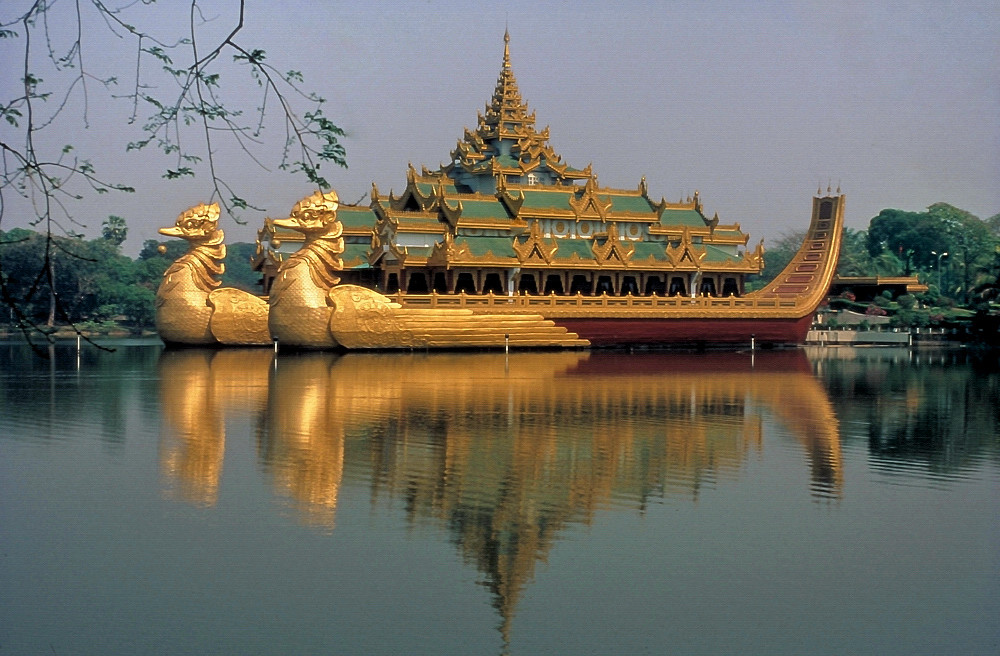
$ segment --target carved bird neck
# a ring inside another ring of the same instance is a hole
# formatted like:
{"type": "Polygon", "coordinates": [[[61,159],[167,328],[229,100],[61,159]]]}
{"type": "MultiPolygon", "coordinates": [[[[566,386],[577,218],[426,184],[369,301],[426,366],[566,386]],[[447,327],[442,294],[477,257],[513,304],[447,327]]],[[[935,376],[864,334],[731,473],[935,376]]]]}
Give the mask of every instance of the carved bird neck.
{"type": "Polygon", "coordinates": [[[202,239],[189,239],[189,250],[183,255],[177,259],[164,275],[168,277],[184,271],[188,271],[195,286],[206,293],[220,286],[221,282],[219,279],[224,272],[225,268],[223,261],[226,255],[226,247],[224,243],[224,232],[219,228],[202,239]]]}

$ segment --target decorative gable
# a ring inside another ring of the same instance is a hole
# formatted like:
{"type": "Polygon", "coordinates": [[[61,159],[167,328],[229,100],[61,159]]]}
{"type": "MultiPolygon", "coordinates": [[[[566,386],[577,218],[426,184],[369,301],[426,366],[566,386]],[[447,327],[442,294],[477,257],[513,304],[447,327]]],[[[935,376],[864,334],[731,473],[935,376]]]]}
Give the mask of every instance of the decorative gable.
{"type": "Polygon", "coordinates": [[[612,205],[612,201],[606,197],[602,199],[596,193],[598,187],[596,177],[590,177],[587,182],[583,190],[582,194],[579,198],[571,197],[568,202],[573,211],[578,222],[583,218],[591,218],[596,214],[602,222],[607,221],[607,215],[612,205]]]}
{"type": "Polygon", "coordinates": [[[592,244],[592,248],[595,258],[600,265],[605,265],[619,263],[623,265],[629,261],[634,253],[635,249],[635,245],[630,242],[622,242],[619,238],[616,225],[613,223],[608,226],[607,238],[603,240],[593,240],[592,244]]]}
{"type": "Polygon", "coordinates": [[[538,222],[532,222],[528,236],[524,242],[514,239],[512,246],[521,264],[526,264],[532,261],[539,263],[551,264],[558,249],[558,243],[552,239],[544,239],[538,222]]]}
{"type": "Polygon", "coordinates": [[[694,245],[689,228],[685,227],[681,236],[680,243],[675,246],[667,246],[666,251],[667,256],[674,268],[700,268],[702,260],[707,256],[707,250],[703,247],[699,248],[694,245]]]}

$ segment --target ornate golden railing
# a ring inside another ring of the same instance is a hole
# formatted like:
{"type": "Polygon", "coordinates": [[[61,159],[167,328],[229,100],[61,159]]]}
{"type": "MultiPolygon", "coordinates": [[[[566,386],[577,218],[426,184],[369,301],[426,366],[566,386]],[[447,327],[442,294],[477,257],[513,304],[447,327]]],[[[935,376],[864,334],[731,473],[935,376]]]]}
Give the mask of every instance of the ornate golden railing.
{"type": "Polygon", "coordinates": [[[655,310],[684,309],[794,309],[797,304],[795,299],[744,297],[698,297],[674,296],[670,297],[652,296],[611,296],[604,294],[597,296],[585,296],[579,293],[570,296],[548,295],[497,295],[491,292],[483,295],[457,294],[418,294],[399,292],[388,296],[391,300],[407,307],[446,308],[459,308],[504,310],[517,309],[522,310],[554,308],[567,309],[612,309],[617,310],[628,308],[655,310]]]}

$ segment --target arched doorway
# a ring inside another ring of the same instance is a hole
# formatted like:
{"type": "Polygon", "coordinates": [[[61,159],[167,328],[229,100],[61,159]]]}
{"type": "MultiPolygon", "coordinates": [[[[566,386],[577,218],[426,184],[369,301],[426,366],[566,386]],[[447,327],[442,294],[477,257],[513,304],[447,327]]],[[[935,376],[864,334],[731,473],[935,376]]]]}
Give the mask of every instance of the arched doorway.
{"type": "Polygon", "coordinates": [[[699,290],[700,295],[705,296],[716,296],[716,289],[715,282],[714,278],[706,278],[702,280],[699,290]]]}
{"type": "Polygon", "coordinates": [[[538,291],[537,283],[534,274],[521,274],[519,279],[517,292],[533,295],[537,295],[538,291]]]}
{"type": "Polygon", "coordinates": [[[739,296],[739,286],[736,278],[730,277],[726,277],[723,284],[722,295],[723,297],[734,296],[739,296]]]}
{"type": "Polygon", "coordinates": [[[448,293],[447,277],[445,273],[439,271],[434,274],[433,291],[440,294],[448,293]]]}
{"type": "Polygon", "coordinates": [[[411,272],[408,277],[407,286],[407,293],[420,294],[425,294],[429,291],[425,274],[422,272],[411,272]]]}
{"type": "Polygon", "coordinates": [[[455,288],[455,293],[477,294],[475,281],[471,273],[465,272],[458,275],[455,288]]]}
{"type": "Polygon", "coordinates": [[[657,276],[649,276],[646,281],[645,294],[648,296],[657,295],[661,296],[666,294],[666,286],[664,280],[657,276]]]}

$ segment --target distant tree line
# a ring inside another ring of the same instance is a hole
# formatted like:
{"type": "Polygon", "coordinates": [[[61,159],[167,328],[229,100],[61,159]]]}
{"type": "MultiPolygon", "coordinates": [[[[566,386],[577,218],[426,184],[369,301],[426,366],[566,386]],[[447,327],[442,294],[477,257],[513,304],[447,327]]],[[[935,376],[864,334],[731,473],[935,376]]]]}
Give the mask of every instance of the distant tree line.
{"type": "MultiPolygon", "coordinates": [[[[871,219],[867,231],[845,228],[837,273],[841,276],[916,276],[931,287],[935,295],[949,298],[961,305],[974,304],[990,297],[989,290],[996,286],[1000,241],[1000,213],[984,221],[968,212],[944,203],[936,203],[923,212],[910,212],[894,209],[885,209],[871,219]]],[[[784,267],[803,243],[804,231],[784,233],[766,250],[764,270],[758,280],[758,286],[773,279],[784,267]]]]}
{"type": "MultiPolygon", "coordinates": [[[[126,221],[120,217],[111,216],[103,224],[101,238],[88,240],[78,237],[61,237],[19,228],[0,232],[0,257],[6,306],[17,304],[36,326],[52,330],[59,325],[72,324],[84,331],[105,331],[115,328],[141,329],[153,326],[155,292],[167,267],[188,248],[184,240],[147,240],[136,260],[119,252],[127,234],[126,221]],[[47,246],[49,250],[48,271],[39,271],[39,262],[44,260],[47,246]]],[[[250,268],[250,259],[256,249],[255,243],[227,244],[226,272],[223,277],[224,285],[255,291],[258,275],[250,268]]],[[[12,309],[7,317],[0,317],[0,323],[15,322],[15,316],[12,309]]]]}

